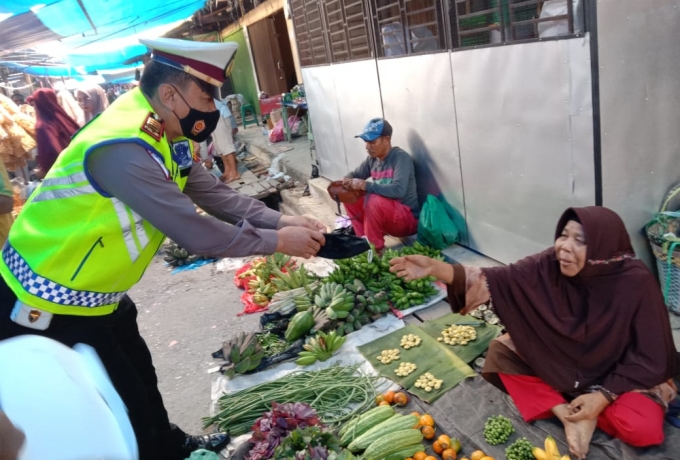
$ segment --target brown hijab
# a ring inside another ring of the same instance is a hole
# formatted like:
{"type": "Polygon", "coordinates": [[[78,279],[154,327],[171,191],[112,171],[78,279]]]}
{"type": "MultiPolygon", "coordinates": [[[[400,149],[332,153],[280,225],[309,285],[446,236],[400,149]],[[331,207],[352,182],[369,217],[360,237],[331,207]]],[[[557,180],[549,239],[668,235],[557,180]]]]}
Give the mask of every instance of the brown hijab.
{"type": "Polygon", "coordinates": [[[579,274],[571,278],[562,275],[553,247],[509,266],[484,269],[495,309],[510,335],[519,353],[540,378],[559,391],[566,393],[580,392],[592,385],[600,385],[617,394],[637,389],[652,388],[673,376],[680,362],[674,346],[667,311],[656,279],[643,263],[635,259],[629,236],[621,219],[615,212],[603,207],[568,208],[558,223],[555,238],[559,236],[569,220],[579,221],[583,227],[587,244],[586,265],[579,274]]]}

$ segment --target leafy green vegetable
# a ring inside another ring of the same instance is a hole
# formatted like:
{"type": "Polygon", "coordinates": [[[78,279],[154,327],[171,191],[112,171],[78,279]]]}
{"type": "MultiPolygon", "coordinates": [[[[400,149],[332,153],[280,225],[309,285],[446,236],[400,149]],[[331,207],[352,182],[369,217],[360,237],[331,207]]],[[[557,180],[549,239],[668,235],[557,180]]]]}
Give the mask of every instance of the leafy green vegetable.
{"type": "MultiPolygon", "coordinates": [[[[293,430],[288,437],[286,437],[276,449],[274,453],[274,458],[278,459],[295,460],[325,460],[330,458],[331,453],[339,453],[342,451],[339,438],[332,433],[325,430],[318,426],[311,426],[306,428],[293,430]]],[[[348,458],[348,457],[336,457],[334,458],[348,458]]]]}

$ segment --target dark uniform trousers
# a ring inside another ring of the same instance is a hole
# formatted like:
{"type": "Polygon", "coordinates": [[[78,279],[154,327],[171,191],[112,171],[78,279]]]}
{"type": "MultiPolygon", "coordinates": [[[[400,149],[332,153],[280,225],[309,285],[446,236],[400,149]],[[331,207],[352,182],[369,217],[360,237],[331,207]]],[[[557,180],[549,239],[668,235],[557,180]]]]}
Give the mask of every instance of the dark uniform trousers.
{"type": "MultiPolygon", "coordinates": [[[[149,349],[141,336],[136,322],[137,312],[136,306],[127,295],[123,298],[115,312],[109,315],[94,317],[55,315],[46,331],[34,330],[14,323],[9,317],[16,300],[16,296],[0,276],[0,340],[22,335],[36,335],[48,337],[71,347],[78,343],[83,343],[91,346],[95,349],[104,365],[113,384],[127,407],[130,420],[136,435],[141,460],[182,460],[188,456],[183,448],[186,434],[174,425],[170,424],[157,384],[157,378],[149,349]]],[[[32,363],[25,363],[28,367],[32,363]]]]}

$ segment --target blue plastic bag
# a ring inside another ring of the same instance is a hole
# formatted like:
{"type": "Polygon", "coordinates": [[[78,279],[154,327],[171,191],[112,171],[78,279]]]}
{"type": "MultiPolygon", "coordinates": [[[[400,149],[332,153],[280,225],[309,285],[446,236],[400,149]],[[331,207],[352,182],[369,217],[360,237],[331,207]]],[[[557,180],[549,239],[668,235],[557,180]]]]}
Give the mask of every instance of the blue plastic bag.
{"type": "Polygon", "coordinates": [[[428,195],[425,203],[422,208],[419,219],[418,226],[418,240],[423,244],[438,249],[443,249],[455,243],[459,240],[459,232],[453,220],[447,207],[451,207],[441,199],[432,195],[428,195]]]}

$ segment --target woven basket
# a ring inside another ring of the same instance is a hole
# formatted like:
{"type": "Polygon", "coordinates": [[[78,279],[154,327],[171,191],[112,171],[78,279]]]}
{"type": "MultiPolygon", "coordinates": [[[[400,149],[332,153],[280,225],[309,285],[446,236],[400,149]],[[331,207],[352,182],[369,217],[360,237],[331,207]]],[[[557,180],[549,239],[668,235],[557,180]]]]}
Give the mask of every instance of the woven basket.
{"type": "Polygon", "coordinates": [[[659,214],[645,226],[650,245],[656,260],[659,278],[667,307],[673,313],[680,314],[680,239],[680,213],[668,211],[668,206],[680,196],[680,186],[676,186],[669,193],[664,201],[659,214]]]}

